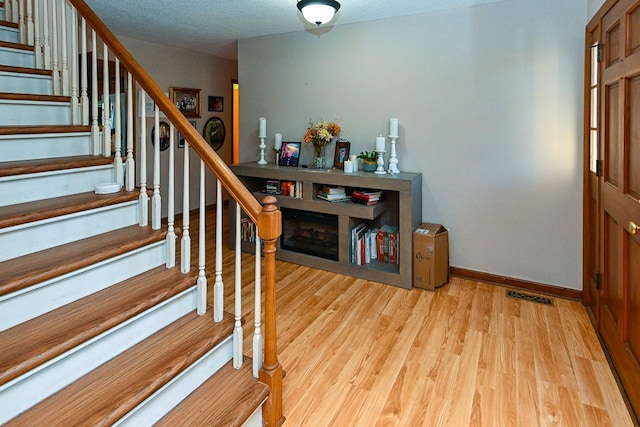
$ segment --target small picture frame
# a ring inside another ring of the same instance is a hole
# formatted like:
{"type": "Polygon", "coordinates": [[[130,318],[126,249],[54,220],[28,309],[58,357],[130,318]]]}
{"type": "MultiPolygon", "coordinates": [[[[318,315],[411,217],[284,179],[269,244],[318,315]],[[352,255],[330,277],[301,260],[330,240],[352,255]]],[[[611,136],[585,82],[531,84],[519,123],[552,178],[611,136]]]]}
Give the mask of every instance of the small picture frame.
{"type": "Polygon", "coordinates": [[[219,112],[223,112],[224,110],[224,98],[221,96],[209,96],[208,99],[208,111],[219,112]]]}
{"type": "Polygon", "coordinates": [[[278,161],[278,166],[289,166],[296,167],[298,166],[301,147],[301,142],[283,142],[282,147],[278,161]]]}
{"type": "MultiPolygon", "coordinates": [[[[178,148],[184,148],[186,144],[186,141],[183,135],[179,132],[178,131],[178,136],[177,141],[178,139],[178,145],[177,143],[178,148]]],[[[196,121],[191,121],[190,119],[189,123],[195,128],[196,128],[196,121]]]]}
{"type": "Polygon", "coordinates": [[[170,97],[175,106],[182,112],[185,117],[190,118],[201,118],[201,89],[170,87],[170,97]]]}
{"type": "Polygon", "coordinates": [[[340,139],[336,141],[334,157],[334,167],[340,169],[344,169],[344,161],[349,159],[350,149],[350,142],[344,139],[340,139]]]}

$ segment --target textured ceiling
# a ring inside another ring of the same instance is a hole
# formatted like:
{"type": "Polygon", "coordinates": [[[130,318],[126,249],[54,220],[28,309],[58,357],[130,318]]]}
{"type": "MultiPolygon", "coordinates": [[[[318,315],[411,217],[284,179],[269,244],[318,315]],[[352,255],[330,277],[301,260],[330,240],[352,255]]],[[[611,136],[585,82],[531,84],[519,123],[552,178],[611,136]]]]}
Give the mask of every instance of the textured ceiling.
{"type": "MultiPolygon", "coordinates": [[[[296,8],[296,0],[85,0],[115,34],[175,47],[185,48],[232,59],[237,57],[237,39],[312,29],[314,26],[306,22],[296,8]]],[[[340,0],[341,8],[332,22],[326,25],[341,25],[408,15],[421,14],[439,10],[465,7],[504,0],[340,0]]]]}

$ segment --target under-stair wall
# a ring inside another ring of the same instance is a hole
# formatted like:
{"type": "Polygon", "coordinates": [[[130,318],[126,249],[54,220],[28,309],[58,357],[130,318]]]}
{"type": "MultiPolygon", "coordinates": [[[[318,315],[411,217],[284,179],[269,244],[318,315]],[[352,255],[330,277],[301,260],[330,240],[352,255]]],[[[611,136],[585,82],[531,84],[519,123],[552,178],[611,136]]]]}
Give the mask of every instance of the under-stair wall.
{"type": "MultiPolygon", "coordinates": [[[[275,350],[275,310],[274,253],[266,250],[267,321],[263,327],[260,313],[249,323],[259,336],[252,360],[245,360],[242,348],[243,334],[238,251],[235,272],[222,272],[222,188],[226,189],[261,227],[265,248],[274,250],[279,233],[279,216],[271,198],[263,209],[184,118],[108,30],[81,0],[8,0],[0,3],[0,152],[0,288],[0,425],[93,425],[98,424],[153,425],[188,415],[200,425],[276,425],[281,423],[281,372],[275,350]],[[146,135],[145,129],[127,129],[100,116],[102,111],[109,111],[109,71],[99,83],[95,74],[86,75],[89,49],[126,66],[125,85],[114,90],[125,95],[123,104],[114,105],[115,116],[133,117],[133,92],[142,87],[156,102],[155,125],[159,125],[159,108],[171,123],[169,174],[160,176],[159,134],[150,147],[142,140],[136,153],[134,135],[146,135]],[[175,201],[175,137],[179,130],[201,158],[199,182],[189,182],[189,165],[186,161],[183,193],[189,195],[189,184],[200,186],[198,223],[190,224],[188,197],[175,201]],[[217,176],[216,224],[206,233],[204,176],[211,171],[217,176]],[[233,313],[224,312],[224,277],[236,277],[233,313]],[[218,405],[202,405],[197,394],[213,394],[219,395],[218,405]],[[175,204],[185,207],[180,231],[176,227],[175,204]],[[167,216],[160,218],[161,193],[167,194],[167,216]],[[205,244],[215,246],[215,261],[205,259],[205,244]],[[266,342],[265,362],[262,366],[262,342],[266,342]],[[146,182],[146,170],[152,171],[152,182],[146,182]],[[153,161],[146,164],[147,148],[153,161]]],[[[260,296],[260,279],[255,294],[260,296]]]]}

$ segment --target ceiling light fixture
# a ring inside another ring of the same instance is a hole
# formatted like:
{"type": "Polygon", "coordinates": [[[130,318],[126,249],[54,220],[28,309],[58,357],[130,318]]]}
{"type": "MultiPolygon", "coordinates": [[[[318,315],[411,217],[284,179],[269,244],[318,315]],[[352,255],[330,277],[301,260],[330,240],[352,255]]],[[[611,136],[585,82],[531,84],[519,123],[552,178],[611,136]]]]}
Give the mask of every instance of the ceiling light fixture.
{"type": "Polygon", "coordinates": [[[340,2],[333,0],[301,0],[297,2],[297,7],[307,21],[318,26],[326,23],[332,20],[335,13],[340,9],[340,2]]]}

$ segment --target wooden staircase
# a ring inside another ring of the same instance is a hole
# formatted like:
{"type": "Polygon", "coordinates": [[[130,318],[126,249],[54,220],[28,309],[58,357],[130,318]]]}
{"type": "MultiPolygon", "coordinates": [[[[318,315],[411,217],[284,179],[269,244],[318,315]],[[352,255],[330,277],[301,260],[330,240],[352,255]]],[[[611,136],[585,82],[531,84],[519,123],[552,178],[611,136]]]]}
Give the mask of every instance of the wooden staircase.
{"type": "Polygon", "coordinates": [[[269,388],[251,375],[251,363],[244,362],[242,369],[232,368],[234,317],[226,312],[221,322],[196,314],[198,270],[183,274],[168,257],[166,224],[155,231],[150,225],[141,225],[142,210],[150,207],[139,198],[140,189],[97,196],[92,189],[99,183],[115,181],[113,158],[92,154],[91,126],[72,125],[69,96],[54,95],[42,86],[52,87],[52,71],[37,69],[30,57],[34,49],[12,38],[18,27],[5,18],[5,2],[0,3],[0,202],[0,425],[190,425],[262,425],[261,405],[269,398],[269,388]]]}

